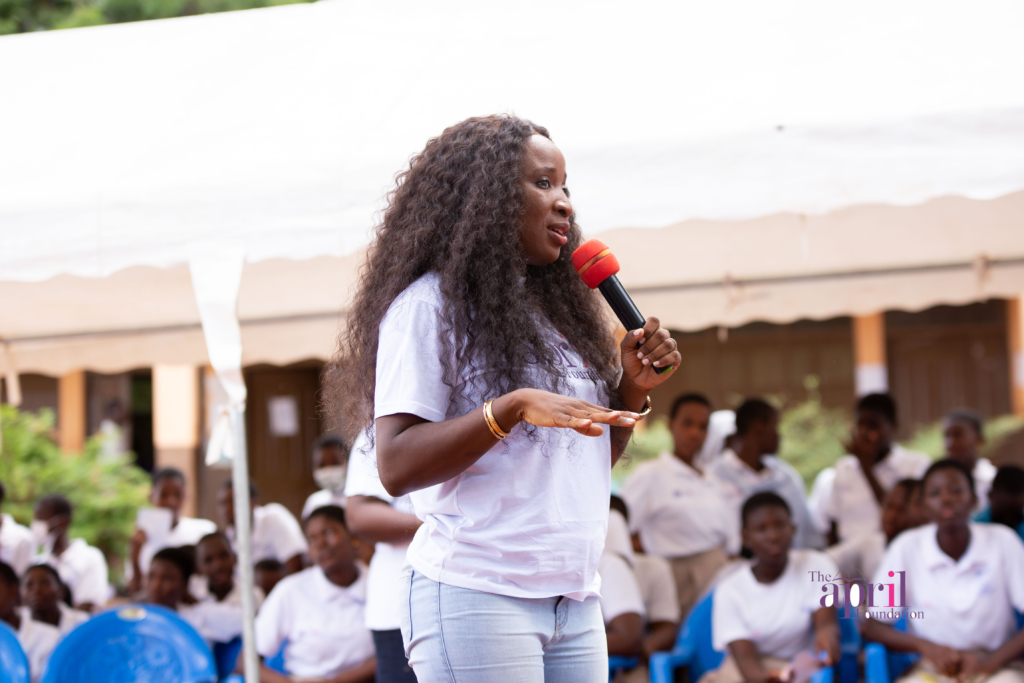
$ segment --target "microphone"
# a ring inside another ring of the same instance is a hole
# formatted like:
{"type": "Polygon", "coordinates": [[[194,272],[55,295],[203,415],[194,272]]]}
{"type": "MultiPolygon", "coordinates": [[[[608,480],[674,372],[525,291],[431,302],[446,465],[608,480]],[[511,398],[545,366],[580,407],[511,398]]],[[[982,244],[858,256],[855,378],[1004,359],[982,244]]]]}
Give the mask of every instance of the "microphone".
{"type": "MultiPolygon", "coordinates": [[[[591,239],[580,246],[572,254],[573,265],[585,284],[590,288],[599,290],[621,323],[627,331],[643,328],[646,320],[616,276],[620,269],[619,262],[604,243],[596,239],[591,239]]],[[[654,369],[659,374],[670,371],[674,366],[666,366],[654,369]]]]}

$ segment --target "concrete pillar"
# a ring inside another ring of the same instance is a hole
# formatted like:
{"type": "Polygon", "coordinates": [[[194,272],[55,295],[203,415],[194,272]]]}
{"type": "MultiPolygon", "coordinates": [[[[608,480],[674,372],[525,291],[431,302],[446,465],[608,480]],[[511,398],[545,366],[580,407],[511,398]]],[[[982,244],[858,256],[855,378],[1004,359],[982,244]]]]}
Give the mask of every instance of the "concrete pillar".
{"type": "Polygon", "coordinates": [[[63,452],[80,452],[83,448],[86,436],[86,379],[84,371],[75,371],[60,377],[58,381],[58,403],[57,414],[59,445],[63,452]]]}
{"type": "Polygon", "coordinates": [[[174,467],[185,473],[187,484],[186,497],[181,513],[187,516],[195,516],[197,501],[197,476],[196,457],[199,434],[200,400],[199,369],[190,365],[157,365],[152,368],[153,392],[153,434],[156,468],[174,467]]]}
{"type": "Polygon", "coordinates": [[[886,339],[884,313],[879,312],[874,314],[855,316],[853,320],[855,371],[855,384],[857,396],[861,396],[871,393],[883,393],[888,391],[888,382],[886,356],[886,339]]]}
{"type": "Polygon", "coordinates": [[[1007,314],[1008,344],[1010,368],[1011,405],[1014,414],[1024,417],[1024,295],[1007,301],[1007,314]]]}

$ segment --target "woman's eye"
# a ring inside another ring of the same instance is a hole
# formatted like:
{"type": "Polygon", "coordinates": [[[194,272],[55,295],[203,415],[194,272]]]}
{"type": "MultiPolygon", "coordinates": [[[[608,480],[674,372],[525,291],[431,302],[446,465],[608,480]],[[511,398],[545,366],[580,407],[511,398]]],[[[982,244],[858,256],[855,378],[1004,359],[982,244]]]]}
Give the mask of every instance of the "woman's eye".
{"type": "Polygon", "coordinates": [[[570,191],[568,187],[563,186],[563,188],[562,188],[565,194],[566,198],[569,198],[570,196],[570,191]]]}
{"type": "Polygon", "coordinates": [[[548,179],[544,178],[541,179],[537,181],[537,185],[543,189],[547,189],[550,187],[550,183],[548,179]]]}

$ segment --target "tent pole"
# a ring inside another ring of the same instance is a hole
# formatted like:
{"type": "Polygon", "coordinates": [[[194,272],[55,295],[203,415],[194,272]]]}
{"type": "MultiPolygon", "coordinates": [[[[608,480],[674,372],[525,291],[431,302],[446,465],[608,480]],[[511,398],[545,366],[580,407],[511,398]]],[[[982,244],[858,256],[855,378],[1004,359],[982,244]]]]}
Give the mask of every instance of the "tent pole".
{"type": "Polygon", "coordinates": [[[254,627],[255,610],[254,597],[254,576],[251,545],[251,508],[245,425],[245,404],[231,408],[230,416],[234,446],[234,457],[232,463],[232,472],[234,511],[234,527],[236,539],[241,589],[243,652],[245,683],[259,683],[259,660],[256,650],[254,627]]]}

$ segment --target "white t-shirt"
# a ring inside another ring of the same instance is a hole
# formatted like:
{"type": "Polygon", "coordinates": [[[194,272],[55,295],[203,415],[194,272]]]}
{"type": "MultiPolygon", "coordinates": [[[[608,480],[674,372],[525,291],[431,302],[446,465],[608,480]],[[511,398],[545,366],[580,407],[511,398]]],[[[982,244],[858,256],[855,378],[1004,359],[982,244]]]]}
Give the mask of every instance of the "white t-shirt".
{"type": "Polygon", "coordinates": [[[858,578],[868,580],[874,577],[886,549],[886,535],[882,530],[866,534],[863,534],[839,543],[826,549],[825,553],[836,562],[843,576],[848,579],[858,578]]]}
{"type": "MultiPolygon", "coordinates": [[[[401,599],[401,572],[406,560],[408,543],[393,544],[377,543],[368,569],[365,617],[365,624],[368,629],[379,631],[400,629],[401,599]]],[[[375,462],[375,451],[371,446],[366,434],[362,433],[356,440],[350,453],[345,492],[346,496],[369,496],[377,498],[391,505],[397,511],[412,515],[414,511],[410,497],[406,495],[396,499],[389,495],[379,480],[375,462]]]]}
{"type": "Polygon", "coordinates": [[[319,567],[314,566],[280,581],[270,593],[255,620],[256,648],[261,656],[270,657],[275,656],[285,641],[284,664],[289,674],[299,677],[332,677],[360,665],[375,654],[372,636],[364,624],[366,581],[365,571],[361,566],[358,578],[347,588],[331,583],[319,567]]]}
{"type": "Polygon", "coordinates": [[[814,641],[813,613],[821,608],[821,583],[813,581],[810,572],[817,571],[833,576],[839,573],[835,563],[823,553],[811,550],[790,550],[786,568],[781,576],[772,583],[765,584],[758,582],[747,564],[724,579],[715,590],[712,618],[713,645],[716,650],[725,650],[729,643],[740,640],[753,641],[759,655],[790,659],[802,650],[812,650],[814,641]]]}
{"type": "Polygon", "coordinates": [[[981,649],[996,650],[1018,632],[1014,610],[1024,612],[1024,545],[1012,529],[998,524],[982,524],[970,523],[971,538],[967,550],[957,562],[938,548],[937,525],[931,524],[903,532],[891,542],[874,577],[874,586],[883,585],[881,592],[876,589],[875,607],[868,608],[873,617],[885,621],[894,621],[888,615],[888,609],[922,611],[922,617],[907,619],[908,632],[937,644],[963,650],[981,649]],[[889,589],[883,584],[893,584],[894,603],[899,604],[901,577],[897,571],[905,571],[905,606],[889,608],[889,589]]]}
{"type": "Polygon", "coordinates": [[[670,453],[664,451],[656,459],[640,464],[635,472],[626,481],[619,494],[628,505],[631,531],[639,532],[645,551],[664,558],[686,557],[722,546],[730,556],[737,554],[740,546],[739,521],[719,481],[702,474],[670,453]]]}
{"type": "Polygon", "coordinates": [[[49,552],[44,552],[35,556],[33,564],[47,564],[55,568],[63,581],[71,591],[73,600],[76,605],[90,603],[98,607],[105,605],[113,594],[109,581],[108,566],[102,551],[87,544],[85,539],[72,539],[67,547],[58,557],[49,552]]]}
{"type": "MultiPolygon", "coordinates": [[[[837,522],[839,540],[844,541],[853,537],[881,530],[881,508],[863,472],[856,456],[844,455],[835,464],[836,471],[828,513],[828,518],[837,522]]],[[[907,450],[898,444],[894,444],[888,456],[873,466],[873,473],[885,492],[891,491],[898,481],[905,478],[921,478],[931,461],[926,454],[907,450]]]]}
{"type": "MultiPolygon", "coordinates": [[[[295,556],[307,552],[308,546],[301,527],[293,515],[283,505],[275,503],[254,507],[251,538],[252,560],[254,564],[266,559],[272,559],[285,563],[295,556]]],[[[233,527],[229,527],[226,532],[234,548],[235,540],[233,527]]]]}
{"type": "MultiPolygon", "coordinates": [[[[204,536],[217,531],[217,526],[211,520],[192,518],[182,516],[175,527],[162,539],[148,539],[140,550],[139,565],[143,575],[147,574],[153,556],[162,549],[194,545],[204,536]]],[[[130,580],[133,574],[133,569],[131,561],[126,561],[126,578],[130,580]]]]}
{"type": "Polygon", "coordinates": [[[0,519],[0,556],[0,560],[11,566],[20,577],[30,565],[35,549],[35,542],[29,529],[17,523],[11,515],[4,513],[0,519]]]}
{"type": "Polygon", "coordinates": [[[679,623],[681,617],[677,589],[671,567],[666,559],[649,554],[635,554],[633,569],[643,600],[648,622],[668,622],[679,623]]]}
{"type": "MultiPolygon", "coordinates": [[[[598,438],[583,436],[569,429],[536,428],[532,439],[522,423],[461,474],[445,482],[410,494],[418,516],[424,521],[408,549],[409,564],[435,582],[496,594],[526,598],[567,597],[579,600],[599,594],[600,582],[597,570],[606,532],[610,487],[611,449],[608,429],[598,438]]],[[[482,369],[477,365],[462,377],[445,377],[439,333],[445,316],[436,273],[422,276],[395,299],[380,325],[376,373],[375,418],[406,412],[437,423],[479,409],[485,400],[496,397],[484,395],[482,369]],[[445,383],[468,387],[470,399],[450,406],[451,390],[445,383]]],[[[569,393],[595,404],[608,405],[600,378],[557,332],[550,331],[550,344],[556,354],[569,393]]],[[[536,376],[536,386],[545,387],[544,377],[536,376]]]]}
{"type": "Polygon", "coordinates": [[[710,465],[708,475],[722,484],[727,499],[731,505],[737,527],[740,523],[740,515],[743,503],[753,494],[764,491],[774,492],[787,502],[796,530],[793,540],[793,548],[818,548],[825,545],[814,524],[807,506],[803,480],[793,467],[776,456],[763,456],[761,460],[764,466],[760,472],[756,471],[740,459],[732,449],[726,449],[719,458],[710,465]]]}
{"type": "Polygon", "coordinates": [[[632,613],[639,614],[642,618],[646,617],[643,598],[634,573],[627,560],[617,553],[607,552],[601,555],[599,570],[602,580],[601,585],[600,604],[605,624],[609,623],[615,618],[623,614],[632,613]]]}
{"type": "Polygon", "coordinates": [[[807,502],[808,508],[813,522],[818,532],[824,536],[829,533],[831,526],[831,520],[828,513],[836,471],[834,467],[826,467],[818,473],[813,483],[807,502]]]}
{"type": "Polygon", "coordinates": [[[972,472],[978,503],[976,511],[984,510],[989,505],[989,494],[993,480],[997,472],[997,468],[986,458],[978,458],[972,472]]]}
{"type": "Polygon", "coordinates": [[[59,642],[62,636],[58,628],[50,624],[33,620],[28,609],[23,607],[19,609],[20,626],[17,632],[17,637],[28,660],[31,679],[34,683],[40,679],[52,652],[59,642]]]}
{"type": "Polygon", "coordinates": [[[301,515],[304,521],[314,510],[324,506],[333,505],[344,508],[346,504],[346,495],[341,491],[334,491],[326,489],[322,489],[311,494],[305,501],[301,515]]]}
{"type": "Polygon", "coordinates": [[[208,644],[228,642],[242,634],[242,614],[239,595],[238,602],[229,602],[227,598],[222,603],[208,597],[192,605],[179,605],[177,611],[180,616],[193,627],[208,644]]]}

